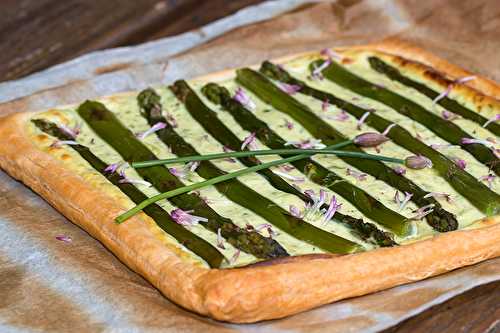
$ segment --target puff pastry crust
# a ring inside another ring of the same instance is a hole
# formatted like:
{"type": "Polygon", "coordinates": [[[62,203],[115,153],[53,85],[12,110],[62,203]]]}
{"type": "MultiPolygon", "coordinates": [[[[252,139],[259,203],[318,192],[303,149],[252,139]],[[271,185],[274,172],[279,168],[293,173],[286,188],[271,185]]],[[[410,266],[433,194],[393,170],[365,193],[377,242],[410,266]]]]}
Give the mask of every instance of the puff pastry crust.
{"type": "MultiPolygon", "coordinates": [[[[87,184],[82,178],[66,169],[58,160],[40,150],[35,146],[26,132],[26,124],[32,113],[18,113],[0,119],[0,131],[2,138],[0,145],[0,167],[35,191],[69,219],[101,242],[129,267],[146,278],[168,298],[186,309],[224,321],[246,323],[283,317],[342,299],[361,295],[419,280],[491,258],[500,256],[500,216],[490,217],[476,223],[477,228],[455,231],[405,245],[391,248],[381,248],[366,252],[341,256],[335,255],[308,255],[268,261],[240,268],[224,269],[210,269],[198,266],[182,258],[174,246],[165,246],[145,223],[128,223],[126,228],[114,223],[114,218],[124,211],[122,206],[110,197],[87,184]]],[[[338,50],[347,52],[357,50],[376,50],[418,61],[423,65],[408,64],[410,70],[421,71],[428,65],[452,78],[461,77],[469,73],[421,49],[399,42],[392,41],[338,50]]],[[[485,78],[479,78],[460,87],[459,93],[473,100],[476,104],[487,103],[498,105],[499,101],[492,96],[500,96],[500,86],[485,78]]],[[[204,78],[212,80],[226,76],[229,72],[211,74],[204,78]]],[[[132,218],[146,220],[150,218],[142,214],[132,218]]],[[[445,86],[438,78],[430,78],[445,86]]]]}

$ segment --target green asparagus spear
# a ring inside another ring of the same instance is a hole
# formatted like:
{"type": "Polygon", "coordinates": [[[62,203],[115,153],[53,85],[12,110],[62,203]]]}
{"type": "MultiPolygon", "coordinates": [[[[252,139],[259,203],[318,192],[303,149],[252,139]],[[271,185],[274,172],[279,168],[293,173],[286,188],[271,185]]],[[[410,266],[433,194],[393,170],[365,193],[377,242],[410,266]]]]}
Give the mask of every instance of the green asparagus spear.
{"type": "MultiPolygon", "coordinates": [[[[342,196],[360,210],[365,215],[391,230],[394,229],[398,233],[409,225],[405,222],[405,217],[389,209],[363,190],[351,184],[333,172],[328,170],[318,163],[309,158],[292,163],[297,169],[307,175],[318,184],[326,187],[342,196]]],[[[227,89],[214,83],[209,83],[203,87],[202,91],[209,100],[220,105],[233,116],[234,120],[247,131],[256,133],[257,138],[267,146],[273,149],[281,149],[285,146],[286,141],[242,105],[231,97],[227,89]]],[[[390,246],[395,245],[390,234],[379,230],[374,224],[336,212],[334,218],[353,230],[358,236],[365,240],[371,240],[381,246],[390,246]]],[[[241,148],[241,142],[218,118],[214,112],[206,117],[210,124],[216,124],[225,135],[218,137],[222,144],[226,145],[235,150],[241,148]]],[[[310,200],[298,190],[297,196],[306,202],[310,200]]]]}
{"type": "MultiPolygon", "coordinates": [[[[385,75],[392,80],[396,81],[404,85],[412,88],[418,91],[433,100],[439,96],[439,93],[421,83],[403,75],[398,69],[390,65],[379,58],[373,56],[368,58],[370,66],[376,71],[385,75]]],[[[436,102],[447,110],[463,117],[477,123],[482,126],[488,122],[488,119],[476,112],[475,112],[460,104],[456,101],[446,96],[445,97],[436,102]]],[[[500,124],[493,122],[484,127],[488,129],[496,135],[500,137],[500,124]]],[[[449,83],[454,84],[451,80],[449,83]]],[[[435,75],[441,75],[439,74],[435,73],[435,75]]]]}
{"type": "MultiPolygon", "coordinates": [[[[237,226],[229,219],[221,216],[213,210],[196,194],[184,194],[168,199],[175,205],[185,211],[192,211],[195,215],[207,218],[207,222],[199,222],[202,226],[215,233],[220,230],[221,235],[231,244],[244,252],[249,253],[259,258],[271,258],[288,256],[286,250],[275,240],[265,237],[254,231],[247,231],[237,226]]],[[[129,162],[156,159],[155,155],[141,142],[135,137],[133,133],[120,122],[112,112],[99,102],[87,101],[78,107],[78,113],[83,118],[93,131],[117,151],[125,161],[129,162]]],[[[182,182],[161,165],[137,170],[140,176],[154,185],[160,192],[164,192],[185,186],[182,182]]]]}
{"type": "MultiPolygon", "coordinates": [[[[166,211],[156,204],[145,207],[144,212],[153,219],[160,228],[173,237],[180,243],[207,262],[210,267],[215,268],[220,267],[225,258],[216,248],[206,241],[175,222],[166,211]]],[[[145,194],[139,190],[132,184],[120,182],[120,175],[116,172],[105,172],[106,164],[90,151],[88,147],[81,145],[69,145],[74,150],[84,159],[97,171],[107,178],[111,183],[117,187],[136,204],[148,198],[145,194]]],[[[42,131],[61,140],[74,140],[71,136],[62,130],[54,123],[41,119],[33,119],[32,122],[42,131]]]]}
{"type": "MultiPolygon", "coordinates": [[[[413,137],[409,132],[399,125],[396,124],[386,135],[395,143],[417,155],[423,155],[430,159],[433,163],[434,167],[444,179],[448,181],[455,190],[470,201],[473,205],[485,214],[489,216],[500,214],[500,196],[467,172],[459,168],[454,162],[438,151],[428,146],[421,141],[413,137]]],[[[293,77],[283,69],[269,62],[264,62],[260,70],[267,76],[285,83],[301,86],[300,93],[311,96],[321,101],[326,101],[349,113],[359,119],[365,114],[365,110],[334,95],[311,87],[304,82],[293,77]]],[[[381,132],[382,132],[392,123],[376,113],[371,113],[365,120],[365,123],[370,126],[381,132]]]]}
{"type": "MultiPolygon", "coordinates": [[[[215,185],[218,191],[234,202],[256,213],[281,230],[298,239],[332,253],[350,253],[362,249],[359,245],[351,241],[325,231],[294,216],[254,190],[246,186],[236,179],[232,179],[215,185]]],[[[170,88],[185,105],[191,114],[198,112],[205,114],[212,111],[205,106],[185,81],[177,81],[170,88]]],[[[167,127],[157,132],[158,137],[171,148],[173,153],[179,156],[194,155],[198,154],[196,150],[174,131],[168,124],[167,127]]],[[[202,161],[195,171],[202,177],[208,179],[226,174],[209,161],[202,161]]],[[[141,102],[144,98],[139,97],[139,102],[151,127],[158,122],[166,122],[164,118],[155,112],[159,107],[149,108],[147,104],[141,102]]],[[[140,93],[151,96],[156,93],[150,89],[140,93]]]]}
{"type": "MultiPolygon", "coordinates": [[[[484,145],[477,143],[464,143],[462,139],[472,139],[470,135],[454,123],[446,120],[435,114],[428,111],[418,104],[406,98],[383,87],[373,84],[350,72],[345,68],[335,62],[331,62],[329,66],[322,71],[324,77],[341,86],[368,98],[378,101],[390,107],[396,111],[420,123],[440,137],[452,144],[459,145],[482,163],[488,166],[498,175],[500,175],[500,165],[499,160],[489,148],[484,145]]],[[[323,60],[316,62],[312,62],[311,67],[321,66],[323,60]]]]}
{"type": "MultiPolygon", "coordinates": [[[[237,71],[237,81],[249,89],[261,99],[278,110],[289,115],[298,122],[315,137],[322,140],[324,144],[329,145],[346,139],[343,135],[316,115],[309,107],[301,103],[284,92],[276,86],[261,74],[250,69],[245,68],[237,71]]],[[[455,216],[442,208],[438,201],[431,197],[425,197],[428,193],[410,180],[399,174],[381,162],[368,160],[358,160],[346,157],[340,157],[349,164],[403,192],[413,193],[411,200],[418,206],[423,208],[433,204],[433,209],[431,213],[426,216],[427,223],[438,231],[442,232],[455,230],[459,227],[455,216]]],[[[363,151],[354,145],[343,147],[342,149],[353,151],[363,151]]]]}

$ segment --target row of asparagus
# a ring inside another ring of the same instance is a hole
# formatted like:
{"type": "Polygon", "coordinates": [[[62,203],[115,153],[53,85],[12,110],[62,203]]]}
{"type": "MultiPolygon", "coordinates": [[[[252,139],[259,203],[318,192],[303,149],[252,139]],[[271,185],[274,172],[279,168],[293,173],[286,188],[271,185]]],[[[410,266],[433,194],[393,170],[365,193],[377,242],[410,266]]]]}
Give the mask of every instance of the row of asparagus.
{"type": "MultiPolygon", "coordinates": [[[[194,171],[207,181],[187,187],[177,176],[159,164],[135,169],[141,177],[152,184],[161,194],[154,198],[149,198],[134,186],[120,181],[122,176],[116,171],[106,172],[106,164],[84,146],[78,144],[70,146],[134,202],[139,205],[121,220],[125,219],[142,209],[164,230],[193,252],[201,257],[212,267],[220,267],[225,258],[218,249],[182,226],[164,210],[153,202],[159,199],[167,199],[185,212],[201,217],[198,223],[223,238],[235,248],[263,259],[288,256],[286,249],[273,237],[265,237],[256,230],[239,227],[230,219],[219,215],[200,196],[187,191],[206,185],[212,185],[230,200],[254,212],[282,231],[327,252],[348,253],[359,251],[363,248],[354,242],[323,230],[305,221],[302,217],[285,210],[236,179],[236,175],[228,174],[208,160],[201,160],[194,171]]],[[[237,82],[277,110],[287,114],[305,128],[312,136],[326,144],[328,149],[338,149],[338,156],[349,164],[402,192],[412,193],[411,199],[419,208],[434,207],[424,218],[436,231],[443,232],[455,230],[459,226],[456,217],[445,209],[426,191],[400,173],[377,159],[358,159],[356,154],[362,155],[363,151],[356,144],[316,115],[311,109],[277,87],[270,79],[298,87],[299,92],[337,106],[359,119],[367,111],[328,92],[318,90],[293,77],[282,68],[269,62],[264,62],[259,72],[246,68],[237,71],[237,82]]],[[[373,224],[336,211],[329,218],[348,227],[360,238],[380,246],[396,246],[392,234],[403,237],[414,233],[414,222],[388,208],[364,190],[350,183],[337,174],[311,159],[312,152],[303,153],[298,148],[296,155],[276,161],[272,166],[288,162],[314,182],[340,195],[366,216],[385,228],[385,232],[373,224]]],[[[439,174],[475,206],[487,215],[497,214],[500,210],[500,196],[462,169],[444,155],[421,142],[400,126],[394,125],[386,135],[397,144],[416,154],[425,156],[431,160],[439,174]]],[[[437,122],[433,115],[418,105],[384,88],[372,85],[333,62],[321,72],[326,78],[357,93],[384,103],[426,126],[449,141],[465,135],[460,128],[437,122]]],[[[78,112],[93,131],[116,150],[124,160],[133,164],[145,161],[162,162],[101,103],[88,101],[79,106],[78,112]]],[[[221,106],[244,129],[255,134],[260,141],[271,149],[281,149],[284,157],[287,142],[255,115],[248,107],[232,97],[227,89],[211,82],[201,90],[210,101],[221,106]]],[[[181,80],[174,83],[170,88],[194,119],[213,137],[230,150],[241,151],[244,144],[199,97],[187,83],[181,80]]],[[[152,88],[139,93],[138,102],[141,112],[151,127],[162,125],[155,133],[177,156],[187,158],[199,155],[195,148],[183,139],[165,117],[159,96],[152,88]]],[[[291,185],[255,156],[234,155],[248,168],[239,173],[254,171],[259,173],[276,189],[296,196],[309,205],[314,205],[314,199],[291,185]]],[[[45,120],[37,119],[33,123],[41,130],[61,140],[72,140],[65,130],[45,120]]],[[[379,59],[369,60],[376,70],[386,73],[391,79],[402,80],[401,75],[379,59]]],[[[366,123],[381,132],[392,123],[372,112],[366,119],[366,123]]],[[[491,164],[493,158],[479,145],[463,146],[479,160],[491,164]]],[[[320,210],[327,211],[330,207],[322,201],[320,210]]]]}

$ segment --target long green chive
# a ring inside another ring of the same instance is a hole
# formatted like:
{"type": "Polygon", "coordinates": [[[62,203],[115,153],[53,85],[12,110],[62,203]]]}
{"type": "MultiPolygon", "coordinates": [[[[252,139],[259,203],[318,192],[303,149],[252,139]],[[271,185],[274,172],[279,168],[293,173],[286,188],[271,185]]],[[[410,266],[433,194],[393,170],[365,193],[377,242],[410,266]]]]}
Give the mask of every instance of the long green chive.
{"type": "MultiPolygon", "coordinates": [[[[166,199],[204,187],[212,185],[250,173],[275,166],[303,159],[311,156],[311,154],[302,154],[265,163],[250,167],[210,179],[190,185],[179,188],[156,195],[148,199],[143,201],[131,209],[115,218],[116,223],[122,223],[133,216],[138,213],[144,208],[151,204],[161,200],[166,199]]],[[[352,143],[351,139],[334,145],[329,146],[325,148],[331,150],[340,148],[348,145],[352,143]]]]}
{"type": "Polygon", "coordinates": [[[189,156],[177,158],[165,159],[147,161],[135,162],[131,163],[132,168],[141,168],[161,165],[181,163],[219,159],[235,157],[237,158],[241,157],[265,155],[288,155],[307,154],[308,156],[316,154],[325,154],[346,157],[351,157],[390,162],[400,164],[404,164],[404,160],[396,158],[364,153],[326,149],[270,149],[266,150],[240,151],[231,152],[189,156]]]}

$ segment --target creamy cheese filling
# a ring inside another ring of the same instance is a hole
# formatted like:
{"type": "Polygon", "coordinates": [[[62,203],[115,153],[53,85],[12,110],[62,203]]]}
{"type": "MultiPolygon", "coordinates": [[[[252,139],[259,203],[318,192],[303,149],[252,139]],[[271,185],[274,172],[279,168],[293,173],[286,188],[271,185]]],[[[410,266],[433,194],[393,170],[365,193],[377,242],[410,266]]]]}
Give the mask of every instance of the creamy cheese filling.
{"type": "MultiPolygon", "coordinates": [[[[309,76],[308,66],[311,59],[307,57],[293,60],[282,65],[293,75],[316,88],[333,93],[337,96],[367,109],[375,109],[379,115],[402,126],[427,144],[446,145],[445,141],[436,136],[432,131],[378,102],[362,97],[327,80],[312,80],[309,76]]],[[[30,124],[30,130],[40,148],[61,160],[66,166],[101,191],[105,192],[126,209],[132,208],[135,204],[68,146],[57,148],[49,147],[55,141],[30,124]]],[[[157,88],[161,98],[164,112],[168,112],[177,122],[176,132],[197,149],[200,154],[223,152],[223,146],[214,138],[205,132],[201,125],[193,118],[167,87],[157,88]]],[[[444,208],[456,215],[461,229],[484,216],[432,169],[408,170],[405,176],[427,191],[450,194],[452,201],[437,198],[444,208]]],[[[395,189],[383,182],[368,176],[362,182],[347,174],[347,168],[356,169],[338,158],[328,155],[313,156],[314,160],[343,178],[368,192],[387,207],[406,217],[412,217],[417,208],[411,201],[401,211],[394,199],[395,189]]],[[[83,125],[76,141],[90,148],[93,153],[108,164],[122,162],[121,156],[105,142],[96,136],[71,107],[37,114],[34,118],[42,118],[67,126],[83,125]]],[[[256,106],[254,114],[278,134],[289,141],[299,141],[313,138],[303,127],[288,116],[264,103],[250,92],[246,92],[256,106]]],[[[440,115],[443,109],[418,92],[393,81],[370,69],[366,59],[369,54],[363,54],[347,65],[350,71],[370,81],[384,86],[440,115]]],[[[200,194],[218,214],[232,219],[237,225],[244,227],[248,224],[257,227],[268,222],[257,214],[232,202],[213,187],[207,187],[200,190],[200,194]]],[[[146,119],[140,115],[135,93],[118,95],[100,100],[134,133],[140,133],[150,129],[146,119]]],[[[366,131],[376,131],[365,124],[358,130],[356,119],[350,115],[347,121],[337,121],[335,117],[342,111],[331,105],[324,110],[322,102],[301,94],[293,94],[294,98],[307,105],[321,118],[349,138],[366,131]]],[[[258,173],[243,175],[239,180],[287,211],[291,204],[303,210],[304,202],[295,196],[275,189],[258,173]]],[[[241,128],[228,112],[209,102],[199,91],[205,82],[194,81],[190,83],[204,103],[216,112],[218,118],[237,136],[242,140],[251,134],[241,128]]],[[[297,239],[274,227],[277,232],[273,237],[292,255],[324,252],[316,247],[297,239]]],[[[477,178],[488,174],[488,168],[476,160],[468,153],[458,147],[447,147],[440,151],[450,157],[464,159],[467,163],[467,171],[477,178]]],[[[307,218],[307,221],[322,229],[361,244],[368,250],[374,246],[361,241],[344,226],[333,221],[324,224],[321,218],[307,218]]],[[[313,189],[317,194],[321,188],[295,169],[284,171],[280,167],[271,170],[293,177],[283,177],[286,181],[302,190],[313,189]]],[[[141,140],[158,158],[170,158],[175,157],[170,150],[154,133],[141,140]]],[[[186,249],[173,238],[150,222],[152,230],[167,244],[184,250],[186,259],[204,265],[204,261],[186,249]]],[[[492,133],[475,123],[465,119],[456,119],[454,123],[481,140],[491,137],[492,133]]],[[[381,146],[381,155],[402,158],[412,153],[390,141],[381,146]]],[[[338,194],[324,188],[330,197],[335,194],[342,204],[341,212],[374,223],[338,194]]],[[[190,230],[212,244],[216,244],[218,235],[196,224],[190,230]]],[[[222,170],[229,172],[245,168],[243,164],[226,160],[213,160],[214,164],[222,170]]],[[[253,255],[241,252],[232,265],[237,266],[257,261],[253,255]]],[[[435,233],[423,220],[418,222],[418,237],[427,237],[435,233]]],[[[226,242],[225,249],[219,249],[227,259],[234,257],[237,250],[226,242]]],[[[155,188],[143,185],[136,186],[149,197],[159,194],[155,188]]],[[[218,83],[229,89],[232,95],[239,86],[231,79],[218,83]]],[[[193,172],[187,179],[181,179],[186,185],[205,180],[193,172]]],[[[165,199],[157,203],[168,212],[176,208],[165,199]]],[[[140,179],[136,171],[131,168],[125,168],[127,178],[140,179]]],[[[496,179],[492,184],[493,191],[500,191],[500,182],[496,179]]],[[[274,160],[276,156],[258,157],[263,162],[274,160]]],[[[396,242],[403,243],[410,240],[396,237],[396,242]]],[[[260,149],[268,148],[259,142],[260,149]]],[[[375,153],[374,149],[366,149],[370,153],[375,153]]]]}

